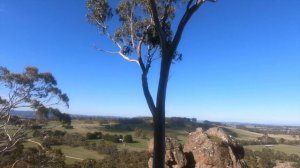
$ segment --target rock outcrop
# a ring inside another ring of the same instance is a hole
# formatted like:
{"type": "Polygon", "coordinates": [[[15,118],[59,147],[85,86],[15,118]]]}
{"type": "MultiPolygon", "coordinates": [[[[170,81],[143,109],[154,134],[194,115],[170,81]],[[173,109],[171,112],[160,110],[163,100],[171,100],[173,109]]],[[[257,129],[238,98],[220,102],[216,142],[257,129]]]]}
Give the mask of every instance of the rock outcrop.
{"type": "Polygon", "coordinates": [[[243,147],[238,145],[236,141],[230,137],[220,128],[214,127],[204,132],[201,128],[196,130],[196,131],[189,134],[185,145],[184,146],[184,152],[188,154],[190,163],[195,164],[190,167],[201,168],[241,168],[245,167],[245,163],[241,160],[244,156],[244,151],[243,147]]]}
{"type": "MultiPolygon", "coordinates": [[[[184,148],[177,140],[170,138],[166,138],[165,168],[243,168],[247,167],[243,160],[244,155],[244,151],[243,147],[239,145],[234,139],[229,136],[220,128],[215,127],[204,131],[200,127],[196,131],[189,134],[185,143],[184,148]]],[[[153,151],[153,138],[149,145],[149,151],[152,155],[153,151]]],[[[148,165],[152,168],[152,158],[150,158],[148,165]]]]}
{"type": "MultiPolygon", "coordinates": [[[[165,167],[168,168],[182,168],[187,166],[187,162],[185,154],[184,154],[182,145],[176,140],[171,138],[167,138],[165,139],[166,143],[165,163],[165,167]]],[[[149,145],[149,153],[153,154],[153,149],[154,143],[153,139],[151,139],[149,145]]],[[[152,168],[152,157],[151,157],[148,162],[149,168],[152,168]]]]}

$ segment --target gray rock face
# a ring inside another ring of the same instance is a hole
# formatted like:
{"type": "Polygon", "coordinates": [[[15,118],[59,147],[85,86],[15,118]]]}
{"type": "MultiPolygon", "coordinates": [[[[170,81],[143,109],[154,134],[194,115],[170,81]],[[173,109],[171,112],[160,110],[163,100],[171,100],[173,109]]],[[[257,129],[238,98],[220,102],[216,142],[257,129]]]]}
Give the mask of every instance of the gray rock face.
{"type": "MultiPolygon", "coordinates": [[[[200,128],[193,132],[189,134],[187,138],[186,143],[184,147],[174,139],[166,138],[165,168],[246,168],[246,165],[242,159],[244,156],[244,151],[243,147],[238,145],[236,141],[225,133],[221,128],[214,127],[206,131],[204,131],[200,128]]],[[[153,151],[153,138],[149,144],[149,151],[152,155],[153,151]]],[[[149,168],[152,168],[152,158],[148,161],[149,168]]]]}

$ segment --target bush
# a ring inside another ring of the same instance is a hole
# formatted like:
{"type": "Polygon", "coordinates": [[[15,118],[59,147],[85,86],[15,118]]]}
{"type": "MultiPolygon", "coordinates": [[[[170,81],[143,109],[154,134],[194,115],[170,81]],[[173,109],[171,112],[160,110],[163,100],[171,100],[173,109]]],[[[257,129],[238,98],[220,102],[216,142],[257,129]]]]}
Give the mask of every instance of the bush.
{"type": "Polygon", "coordinates": [[[63,137],[66,133],[65,131],[56,130],[53,132],[53,136],[63,137]]]}
{"type": "Polygon", "coordinates": [[[35,125],[31,125],[30,128],[34,130],[41,129],[42,129],[42,126],[41,125],[33,124],[35,125]]]}
{"type": "Polygon", "coordinates": [[[62,145],[63,143],[63,141],[61,137],[48,136],[44,138],[42,143],[42,147],[43,146],[47,148],[50,148],[50,146],[57,145],[62,145]]]}
{"type": "Polygon", "coordinates": [[[128,134],[126,136],[125,134],[123,141],[127,143],[133,143],[133,140],[132,135],[128,134]]]}
{"type": "Polygon", "coordinates": [[[263,148],[260,155],[260,159],[259,162],[262,167],[267,168],[274,168],[272,167],[276,166],[276,164],[274,156],[274,151],[270,149],[266,148],[263,148]]]}
{"type": "Polygon", "coordinates": [[[36,138],[39,138],[43,137],[43,133],[41,131],[37,130],[35,130],[32,135],[32,136],[36,138]]]}
{"type": "Polygon", "coordinates": [[[74,147],[80,146],[84,144],[85,139],[81,134],[77,133],[68,133],[63,137],[63,141],[65,145],[68,145],[74,147]]]}
{"type": "Polygon", "coordinates": [[[137,168],[141,168],[148,167],[148,164],[149,156],[147,152],[132,152],[127,150],[123,150],[121,151],[116,153],[108,156],[102,160],[98,161],[96,165],[95,164],[95,168],[137,168]]]}
{"type": "Polygon", "coordinates": [[[138,138],[146,139],[147,138],[147,134],[143,129],[139,128],[135,128],[134,132],[134,136],[138,138]]]}
{"type": "Polygon", "coordinates": [[[297,162],[292,164],[293,167],[298,168],[300,167],[300,161],[297,162]]]}
{"type": "Polygon", "coordinates": [[[117,146],[113,144],[107,143],[103,141],[96,146],[96,151],[100,154],[114,155],[114,154],[118,152],[117,146]]]}
{"type": "Polygon", "coordinates": [[[120,143],[121,141],[119,140],[124,138],[123,137],[122,135],[115,135],[105,134],[103,137],[104,140],[116,143],[120,143]]]}
{"type": "Polygon", "coordinates": [[[62,126],[66,129],[73,129],[75,128],[71,125],[64,125],[62,126]]]}
{"type": "Polygon", "coordinates": [[[92,133],[87,133],[86,135],[86,139],[92,140],[95,139],[102,139],[102,132],[96,132],[92,133]]]}

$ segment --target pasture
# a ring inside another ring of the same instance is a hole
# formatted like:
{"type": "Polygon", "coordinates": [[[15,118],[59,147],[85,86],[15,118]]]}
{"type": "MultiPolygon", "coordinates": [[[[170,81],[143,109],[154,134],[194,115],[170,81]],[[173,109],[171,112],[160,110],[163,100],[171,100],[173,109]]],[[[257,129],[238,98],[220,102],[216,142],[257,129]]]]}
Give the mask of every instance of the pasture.
{"type": "MultiPolygon", "coordinates": [[[[277,144],[279,145],[274,145],[270,147],[267,147],[274,150],[283,152],[289,154],[295,154],[300,155],[300,145],[293,145],[277,144]]],[[[263,145],[248,145],[246,146],[243,147],[249,149],[256,151],[254,150],[262,150],[264,148],[268,148],[263,145]]]]}

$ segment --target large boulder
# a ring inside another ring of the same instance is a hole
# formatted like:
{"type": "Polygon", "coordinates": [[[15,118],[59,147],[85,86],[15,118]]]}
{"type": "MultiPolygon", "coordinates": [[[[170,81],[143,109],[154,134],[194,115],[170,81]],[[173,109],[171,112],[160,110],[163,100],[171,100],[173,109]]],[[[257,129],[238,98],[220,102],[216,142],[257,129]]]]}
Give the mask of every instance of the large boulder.
{"type": "MultiPolygon", "coordinates": [[[[170,138],[166,138],[165,168],[246,168],[246,165],[242,159],[244,156],[244,151],[243,147],[239,145],[234,139],[229,136],[220,128],[215,127],[204,131],[199,127],[195,132],[190,133],[187,138],[186,143],[183,147],[177,140],[170,138]]],[[[153,139],[151,139],[149,145],[149,150],[150,154],[153,154],[153,145],[154,147],[153,139]]],[[[152,164],[153,158],[151,157],[148,163],[149,168],[152,168],[152,164]]]]}
{"type": "MultiPolygon", "coordinates": [[[[187,166],[187,162],[183,149],[182,145],[175,139],[171,138],[167,138],[165,139],[166,143],[166,147],[165,160],[165,168],[184,168],[187,166]]],[[[154,141],[152,138],[149,143],[149,147],[148,149],[150,154],[153,154],[154,141]]],[[[149,160],[148,164],[149,168],[152,168],[152,163],[153,159],[152,156],[149,160]]]]}
{"type": "Polygon", "coordinates": [[[204,131],[200,128],[193,132],[188,135],[186,143],[183,150],[186,154],[189,163],[189,167],[202,168],[242,168],[247,167],[242,159],[244,156],[244,151],[243,147],[238,145],[236,141],[225,133],[221,128],[214,127],[206,131],[204,131]]]}

